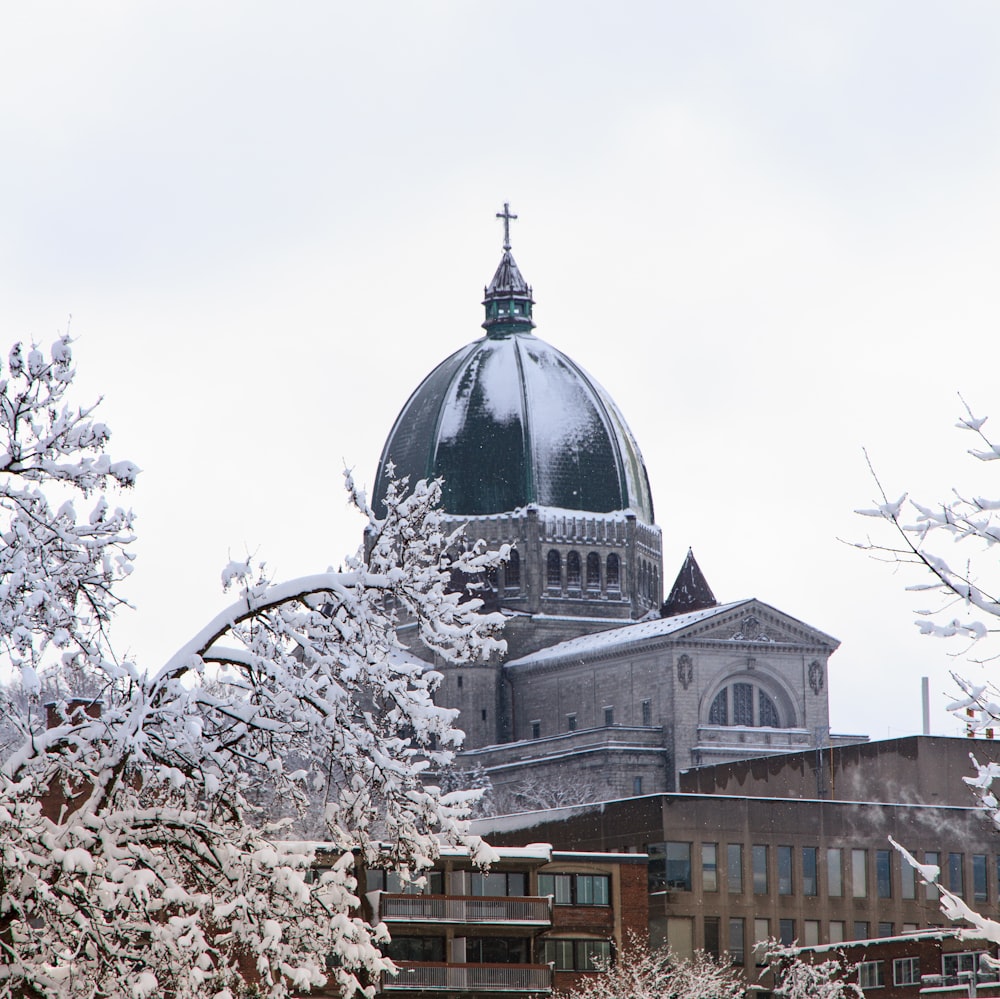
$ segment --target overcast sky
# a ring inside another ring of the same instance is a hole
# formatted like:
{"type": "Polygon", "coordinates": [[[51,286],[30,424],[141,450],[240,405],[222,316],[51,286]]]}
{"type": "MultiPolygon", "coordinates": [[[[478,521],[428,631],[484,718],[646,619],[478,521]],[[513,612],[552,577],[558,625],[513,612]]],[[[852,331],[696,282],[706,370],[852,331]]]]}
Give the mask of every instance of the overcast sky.
{"type": "Polygon", "coordinates": [[[493,214],[510,200],[514,256],[535,291],[537,333],[586,368],[616,398],[646,457],[670,584],[690,545],[720,601],[756,596],[842,640],[830,668],[833,730],[885,737],[920,731],[920,676],[931,676],[934,730],[947,733],[948,646],[916,635],[910,581],[837,540],[860,538],[871,525],[851,513],[875,496],[861,448],[867,447],[888,491],[941,499],[953,485],[997,495],[992,469],[965,457],[958,390],[982,413],[996,411],[1000,152],[1000,7],[992,3],[635,2],[175,3],[7,4],[0,25],[0,323],[5,339],[49,341],[72,324],[82,400],[102,394],[115,454],[145,469],[132,496],[141,538],[130,595],[138,610],[118,624],[119,643],[154,667],[223,604],[218,575],[229,557],[255,553],[281,578],[337,565],[359,542],[360,522],[344,508],[343,463],[370,484],[385,436],[412,388],[445,356],[481,334],[481,293],[499,258],[503,233],[493,214]]]}

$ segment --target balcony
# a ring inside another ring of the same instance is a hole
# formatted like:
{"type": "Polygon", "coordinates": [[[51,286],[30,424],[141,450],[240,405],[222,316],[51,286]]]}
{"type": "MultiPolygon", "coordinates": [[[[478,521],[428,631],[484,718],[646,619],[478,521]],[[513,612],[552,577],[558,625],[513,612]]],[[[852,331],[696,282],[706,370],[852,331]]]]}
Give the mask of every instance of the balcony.
{"type": "Polygon", "coordinates": [[[548,965],[414,963],[408,962],[396,962],[398,975],[383,974],[381,984],[381,992],[408,991],[542,993],[551,993],[551,970],[548,965]]]}
{"type": "Polygon", "coordinates": [[[549,927],[552,920],[550,901],[547,897],[452,896],[405,894],[393,894],[380,892],[374,905],[375,919],[390,923],[437,923],[475,925],[494,924],[513,926],[549,927]]]}

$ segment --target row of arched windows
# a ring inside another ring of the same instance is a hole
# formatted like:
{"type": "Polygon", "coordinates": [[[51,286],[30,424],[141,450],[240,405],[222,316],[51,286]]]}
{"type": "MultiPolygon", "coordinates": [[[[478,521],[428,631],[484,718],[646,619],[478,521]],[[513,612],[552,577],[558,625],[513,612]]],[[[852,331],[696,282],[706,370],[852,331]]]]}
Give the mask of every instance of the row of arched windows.
{"type": "Polygon", "coordinates": [[[659,600],[659,577],[657,567],[645,560],[640,560],[638,571],[638,594],[652,604],[659,600]]]}
{"type": "Polygon", "coordinates": [[[708,725],[781,728],[778,710],[773,699],[761,688],[746,682],[736,682],[718,692],[710,707],[708,725]]]}
{"type": "MultiPolygon", "coordinates": [[[[574,550],[567,553],[565,563],[565,586],[568,591],[585,591],[594,594],[601,593],[601,558],[598,552],[588,552],[584,562],[579,552],[574,550]]],[[[552,549],[547,553],[546,570],[547,589],[551,592],[561,592],[563,587],[563,564],[561,554],[558,550],[552,549]]],[[[619,555],[612,553],[607,556],[605,564],[605,590],[611,592],[621,592],[621,568],[619,555]]]]}

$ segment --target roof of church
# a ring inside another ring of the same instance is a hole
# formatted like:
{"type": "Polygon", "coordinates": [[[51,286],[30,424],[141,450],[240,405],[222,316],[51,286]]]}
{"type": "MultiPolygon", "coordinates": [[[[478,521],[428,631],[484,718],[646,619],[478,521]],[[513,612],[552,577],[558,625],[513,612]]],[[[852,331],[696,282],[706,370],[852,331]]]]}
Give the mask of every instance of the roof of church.
{"type": "Polygon", "coordinates": [[[386,492],[386,464],[392,462],[399,477],[444,479],[442,505],[447,513],[466,516],[507,512],[531,504],[591,513],[633,510],[642,522],[653,524],[653,508],[646,469],[635,440],[613,400],[591,376],[560,351],[532,334],[531,292],[509,250],[509,206],[505,205],[505,240],[503,256],[485,296],[487,335],[465,346],[443,361],[421,382],[399,414],[383,448],[373,493],[377,505],[386,492]]]}
{"type": "Polygon", "coordinates": [[[551,661],[570,659],[583,659],[611,652],[618,648],[640,642],[668,637],[697,624],[723,617],[740,608],[754,606],[754,610],[747,619],[737,624],[737,629],[732,635],[733,640],[769,643],[790,641],[792,636],[776,639],[770,636],[753,614],[764,611],[774,615],[781,621],[794,625],[800,633],[795,643],[799,644],[808,638],[809,644],[826,645],[832,651],[840,645],[839,641],[754,598],[746,598],[741,600],[663,618],[642,621],[571,639],[542,649],[507,663],[507,667],[532,666],[551,661]],[[751,633],[748,626],[756,626],[751,633]]]}
{"type": "Polygon", "coordinates": [[[667,617],[688,612],[717,606],[718,602],[711,589],[690,548],[689,547],[685,560],[669,594],[661,609],[661,617],[667,617]]]}

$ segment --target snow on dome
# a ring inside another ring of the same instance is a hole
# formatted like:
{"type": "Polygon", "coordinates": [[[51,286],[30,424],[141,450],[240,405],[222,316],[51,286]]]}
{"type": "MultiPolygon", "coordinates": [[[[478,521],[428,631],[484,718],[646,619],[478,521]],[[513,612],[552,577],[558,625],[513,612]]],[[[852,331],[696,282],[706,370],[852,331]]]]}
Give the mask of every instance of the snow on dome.
{"type": "Polygon", "coordinates": [[[443,506],[449,514],[477,516],[512,511],[529,503],[597,514],[632,509],[643,522],[653,524],[653,510],[646,471],[638,446],[613,401],[594,379],[565,355],[524,328],[499,336],[493,333],[462,348],[435,368],[413,393],[397,419],[383,448],[374,493],[377,501],[386,494],[385,467],[391,460],[398,474],[412,479],[444,477],[443,506]]]}

